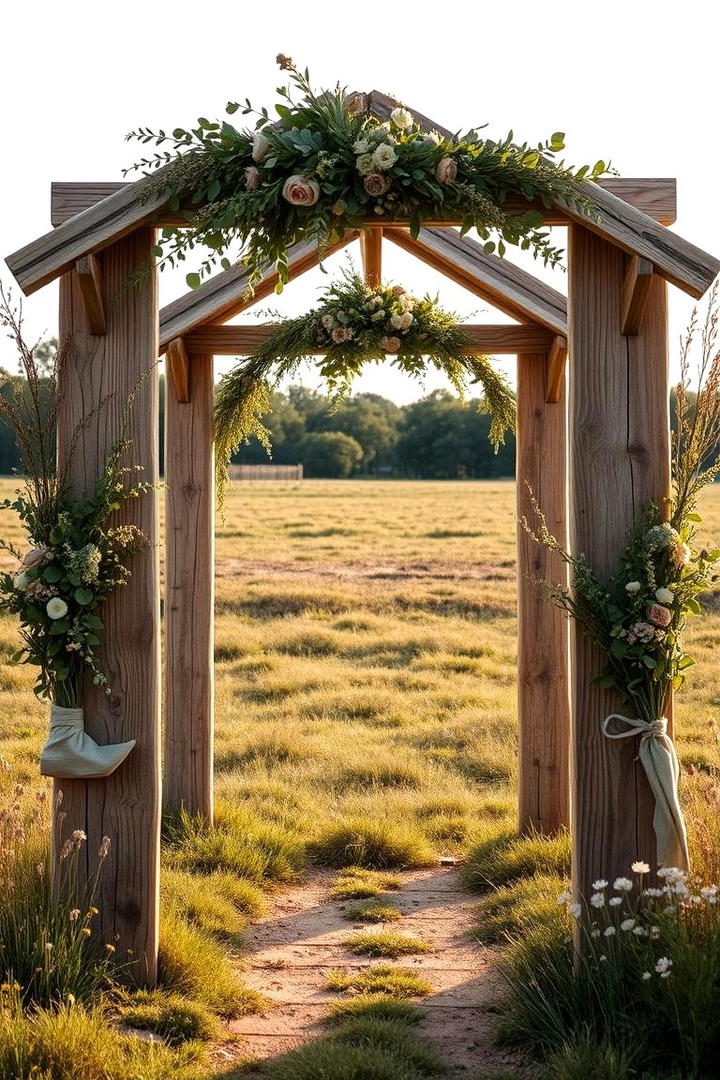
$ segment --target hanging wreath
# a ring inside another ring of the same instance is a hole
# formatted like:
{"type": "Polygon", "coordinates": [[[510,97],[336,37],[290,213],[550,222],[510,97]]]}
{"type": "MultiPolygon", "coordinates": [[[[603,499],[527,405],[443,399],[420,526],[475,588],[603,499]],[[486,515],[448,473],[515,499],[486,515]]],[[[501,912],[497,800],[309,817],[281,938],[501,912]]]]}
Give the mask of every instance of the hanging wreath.
{"type": "Polygon", "coordinates": [[[269,411],[271,387],[287,376],[293,374],[302,362],[322,350],[317,367],[336,401],[348,392],[355,377],[365,364],[381,362],[391,353],[393,366],[417,378],[425,372],[428,361],[445,374],[454,388],[463,396],[471,384],[479,384],[484,392],[478,406],[492,416],[489,435],[496,451],[503,442],[506,431],[515,428],[515,396],[503,376],[495,370],[487,356],[468,353],[471,346],[463,326],[432,297],[415,298],[399,285],[368,287],[358,275],[348,270],[340,281],[326,289],[319,306],[308,313],[277,324],[270,335],[220,381],[215,404],[215,440],[220,486],[225,482],[232,453],[254,436],[270,450],[269,434],[261,419],[269,411]]]}
{"type": "MultiPolygon", "coordinates": [[[[274,123],[265,107],[258,112],[255,130],[239,130],[227,121],[213,122],[201,116],[193,129],[176,128],[171,134],[142,127],[130,133],[127,138],[170,147],[132,166],[152,176],[143,197],[166,196],[171,210],[185,209],[185,226],[164,228],[154,253],[162,265],[175,265],[200,245],[209,250],[198,270],[187,275],[188,286],[195,288],[217,263],[228,270],[241,251],[249,273],[249,291],[270,265],[278,269],[278,291],[288,279],[288,250],[302,240],[316,242],[322,252],[368,217],[407,220],[414,236],[427,220],[458,220],[464,233],[475,227],[489,252],[504,253],[506,243],[529,249],[547,264],[556,264],[563,253],[551,244],[540,212],[532,207],[520,214],[506,214],[502,205],[513,196],[548,207],[560,199],[591,210],[587,199],[580,195],[579,180],[596,179],[609,169],[603,161],[576,170],[554,159],[564,146],[564,134],[559,131],[538,146],[514,143],[512,132],[500,142],[480,138],[476,130],[450,137],[422,129],[408,110],[398,106],[384,123],[369,111],[365,95],[349,95],[341,87],[317,95],[311,88],[307,70],[302,74],[289,58],[280,55],[277,63],[290,73],[291,88],[279,87],[274,123]],[[300,93],[298,102],[292,100],[292,86],[300,93]]],[[[243,105],[228,102],[227,113],[255,113],[248,99],[243,105]]]]}

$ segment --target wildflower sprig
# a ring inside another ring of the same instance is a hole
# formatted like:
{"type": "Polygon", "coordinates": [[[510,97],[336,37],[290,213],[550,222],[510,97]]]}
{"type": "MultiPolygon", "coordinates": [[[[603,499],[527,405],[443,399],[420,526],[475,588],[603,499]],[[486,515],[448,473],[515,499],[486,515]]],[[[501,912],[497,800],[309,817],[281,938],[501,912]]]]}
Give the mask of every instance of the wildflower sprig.
{"type": "Polygon", "coordinates": [[[189,286],[195,288],[217,263],[228,269],[241,250],[253,286],[269,266],[277,268],[280,289],[288,276],[288,250],[301,240],[316,241],[322,251],[369,217],[407,220],[414,236],[426,220],[458,220],[464,232],[475,227],[489,250],[503,254],[508,243],[528,249],[547,264],[557,264],[562,253],[552,245],[537,206],[549,207],[557,199],[587,205],[577,182],[602,176],[609,169],[604,161],[575,169],[556,159],[564,147],[564,134],[558,131],[539,145],[517,144],[511,131],[504,140],[481,139],[477,128],[457,135],[424,130],[407,108],[396,106],[386,120],[371,113],[365,94],[349,94],[344,87],[316,94],[306,71],[299,70],[290,58],[280,55],[277,64],[289,74],[289,85],[279,87],[273,120],[266,106],[257,112],[249,102],[228,102],[227,113],[255,117],[255,130],[199,117],[196,127],[168,132],[141,127],[129,133],[128,138],[163,148],[132,166],[150,176],[143,197],[167,196],[169,209],[185,214],[183,226],[165,228],[155,253],[164,265],[183,261],[199,246],[209,250],[198,270],[186,275],[189,286]],[[508,214],[502,207],[512,197],[527,203],[527,209],[508,214]]]}

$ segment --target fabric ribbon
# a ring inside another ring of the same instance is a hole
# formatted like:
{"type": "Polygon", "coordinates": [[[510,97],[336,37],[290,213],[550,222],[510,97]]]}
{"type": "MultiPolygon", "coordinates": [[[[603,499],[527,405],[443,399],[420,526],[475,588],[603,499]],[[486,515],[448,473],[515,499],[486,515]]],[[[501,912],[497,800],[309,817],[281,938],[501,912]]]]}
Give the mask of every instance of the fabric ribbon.
{"type": "Polygon", "coordinates": [[[640,736],[638,756],[647,776],[655,801],[653,824],[656,837],[657,861],[659,865],[679,868],[686,872],[689,868],[689,861],[685,823],[679,801],[678,788],[680,765],[675,747],[667,732],[668,722],[665,716],[649,722],[639,718],[629,718],[620,714],[614,713],[605,718],[602,729],[607,738],[616,740],[640,736]],[[611,721],[618,721],[627,726],[625,731],[610,732],[611,721]]]}
{"type": "Polygon", "coordinates": [[[112,773],[124,760],[135,745],[135,740],[104,746],[99,745],[84,731],[83,710],[51,705],[50,731],[42,751],[40,761],[42,775],[65,779],[70,778],[92,779],[105,777],[112,773]]]}

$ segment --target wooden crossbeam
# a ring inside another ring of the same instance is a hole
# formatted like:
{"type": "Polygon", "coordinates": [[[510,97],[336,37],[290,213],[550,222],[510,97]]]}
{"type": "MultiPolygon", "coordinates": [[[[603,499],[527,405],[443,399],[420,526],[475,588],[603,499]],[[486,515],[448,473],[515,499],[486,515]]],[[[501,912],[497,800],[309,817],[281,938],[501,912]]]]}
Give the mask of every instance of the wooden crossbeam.
{"type": "Polygon", "coordinates": [[[653,272],[653,264],[647,260],[634,256],[628,260],[623,278],[621,294],[621,334],[636,336],[640,331],[651,288],[653,272]]]}
{"type": "Polygon", "coordinates": [[[175,398],[179,403],[190,403],[190,364],[188,355],[182,338],[175,338],[168,345],[166,355],[166,369],[169,377],[168,382],[174,392],[175,398]]]}
{"type": "Polygon", "coordinates": [[[518,321],[537,323],[560,335],[567,335],[567,302],[564,296],[506,259],[485,254],[481,244],[467,236],[462,237],[455,230],[422,228],[416,240],[411,237],[408,229],[390,228],[383,234],[392,242],[518,321]]]}
{"type": "MultiPolygon", "coordinates": [[[[543,327],[528,325],[464,325],[464,329],[470,341],[467,354],[512,355],[520,353],[549,354],[555,336],[543,327]]],[[[258,325],[207,325],[199,327],[185,338],[185,347],[190,354],[196,352],[217,355],[244,356],[259,344],[266,340],[275,328],[273,324],[258,325]]],[[[325,350],[318,348],[315,355],[323,355],[325,350]]]]}
{"type": "Polygon", "coordinates": [[[365,284],[371,288],[375,288],[381,284],[382,266],[382,247],[383,229],[361,229],[360,234],[360,242],[365,284]]]}
{"type": "MultiPolygon", "coordinates": [[[[256,286],[252,297],[247,292],[249,277],[245,267],[235,267],[210,278],[198,288],[190,291],[160,310],[160,353],[164,352],[172,339],[185,336],[204,323],[224,321],[233,317],[273,292],[278,281],[277,272],[273,269],[268,270],[256,286]]],[[[291,278],[295,278],[318,264],[321,260],[321,255],[315,243],[303,242],[292,247],[288,254],[288,265],[291,278]]],[[[348,232],[342,240],[321,253],[323,259],[343,248],[357,237],[357,232],[348,232]]]]}
{"type": "Polygon", "coordinates": [[[75,269],[86,314],[91,334],[100,336],[107,334],[107,324],[103,297],[101,268],[97,257],[91,253],[76,261],[75,269]]]}
{"type": "Polygon", "coordinates": [[[553,340],[548,354],[546,375],[545,396],[546,403],[559,403],[562,398],[562,393],[564,385],[568,348],[567,338],[558,334],[553,340]]]}

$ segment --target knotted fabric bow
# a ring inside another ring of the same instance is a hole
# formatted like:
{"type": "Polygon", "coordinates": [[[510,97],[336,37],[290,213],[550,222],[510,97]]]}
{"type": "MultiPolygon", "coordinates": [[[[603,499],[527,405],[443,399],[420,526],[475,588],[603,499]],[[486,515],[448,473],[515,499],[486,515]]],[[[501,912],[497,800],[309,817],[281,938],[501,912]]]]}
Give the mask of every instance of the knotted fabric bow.
{"type": "Polygon", "coordinates": [[[649,722],[639,718],[629,718],[620,714],[611,714],[605,719],[602,730],[606,737],[615,740],[640,736],[638,757],[645,771],[655,799],[653,824],[656,837],[658,864],[687,871],[689,867],[686,830],[678,795],[678,784],[680,773],[680,765],[674,745],[667,732],[668,720],[664,717],[649,722]],[[625,731],[610,732],[611,721],[617,721],[628,726],[625,731]]]}

